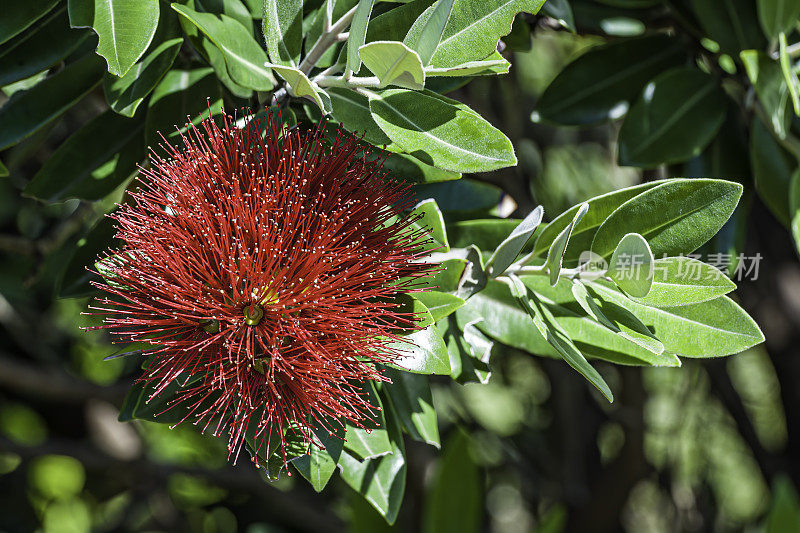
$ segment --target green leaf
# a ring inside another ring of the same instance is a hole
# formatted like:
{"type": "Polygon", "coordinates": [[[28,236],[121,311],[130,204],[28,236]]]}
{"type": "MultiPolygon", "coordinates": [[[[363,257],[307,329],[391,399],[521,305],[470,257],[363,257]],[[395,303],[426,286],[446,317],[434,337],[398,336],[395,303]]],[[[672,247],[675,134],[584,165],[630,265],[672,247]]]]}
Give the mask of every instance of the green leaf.
{"type": "Polygon", "coordinates": [[[426,184],[424,183],[433,184],[448,181],[457,180],[461,178],[461,174],[444,170],[425,164],[415,157],[404,154],[392,153],[387,156],[383,163],[384,169],[389,170],[395,178],[415,183],[426,184]]]}
{"type": "Polygon", "coordinates": [[[765,35],[772,40],[777,37],[779,33],[792,31],[800,15],[800,1],[796,0],[757,0],[758,18],[765,35]]]}
{"type": "Polygon", "coordinates": [[[90,285],[91,281],[100,281],[100,276],[86,269],[92,267],[99,254],[110,248],[116,247],[118,243],[114,238],[116,232],[113,220],[107,217],[103,217],[78,241],[71,256],[67,262],[59,278],[56,294],[61,298],[68,298],[83,297],[93,293],[95,289],[90,285]]]}
{"type": "Polygon", "coordinates": [[[439,264],[440,271],[420,281],[420,288],[429,288],[438,291],[449,292],[453,293],[457,291],[460,280],[468,263],[466,259],[456,258],[458,259],[446,259],[439,264]]]}
{"type": "Polygon", "coordinates": [[[148,48],[156,32],[159,19],[159,0],[71,0],[69,7],[72,27],[90,26],[100,38],[95,52],[106,59],[109,72],[117,76],[124,76],[148,48]]]}
{"type": "Polygon", "coordinates": [[[723,296],[704,302],[674,307],[662,308],[649,307],[627,299],[623,294],[600,283],[593,283],[592,286],[600,296],[627,309],[655,332],[667,351],[686,357],[714,357],[730,355],[744,350],[762,342],[764,338],[758,326],[750,316],[727,296],[723,296]]]}
{"type": "Polygon", "coordinates": [[[74,30],[70,28],[64,7],[58,9],[28,31],[0,48],[0,86],[4,86],[29,77],[50,67],[72,53],[89,38],[90,32],[83,30],[74,30]]]}
{"type": "Polygon", "coordinates": [[[123,117],[109,110],[100,115],[71,135],[51,156],[24,189],[24,194],[48,202],[59,202],[73,197],[91,201],[101,199],[115,189],[136,170],[136,164],[143,159],[145,154],[142,136],[144,125],[144,115],[132,119],[123,117]],[[131,144],[134,154],[130,156],[122,151],[131,144]]]}
{"type": "Polygon", "coordinates": [[[299,63],[302,41],[302,26],[303,0],[264,0],[264,7],[263,32],[270,61],[275,64],[294,67],[299,63]]]}
{"type": "Polygon", "coordinates": [[[57,4],[57,0],[26,0],[24,1],[13,1],[4,3],[3,8],[3,14],[0,18],[0,44],[4,43],[27,28],[37,20],[43,16],[57,4]]]}
{"type": "Polygon", "coordinates": [[[552,314],[538,299],[535,294],[529,293],[527,288],[517,276],[512,274],[510,277],[512,293],[517,299],[529,315],[540,334],[553,346],[566,362],[582,375],[600,391],[609,401],[613,403],[613,394],[601,375],[591,366],[566,333],[558,324],[552,314]]]}
{"type": "Polygon", "coordinates": [[[601,299],[597,299],[593,290],[591,295],[588,288],[582,283],[575,280],[571,288],[575,300],[589,316],[621,337],[638,345],[657,355],[663,354],[664,346],[642,322],[631,313],[622,307],[612,305],[601,299]]]}
{"type": "Polygon", "coordinates": [[[451,378],[460,383],[487,383],[491,375],[491,370],[488,363],[491,356],[493,342],[475,327],[475,323],[480,322],[480,319],[468,322],[463,326],[463,332],[458,328],[456,318],[452,316],[440,323],[440,329],[447,344],[451,367],[451,378]]]}
{"type": "Polygon", "coordinates": [[[377,76],[382,86],[393,85],[419,91],[424,87],[425,75],[420,57],[403,43],[395,41],[376,41],[362,46],[358,51],[360,57],[366,67],[377,76]]]}
{"type": "Polygon", "coordinates": [[[270,91],[275,85],[270,71],[264,67],[267,60],[267,56],[257,42],[252,36],[250,31],[235,20],[224,14],[215,15],[210,13],[197,12],[185,6],[173,3],[172,8],[195,25],[217,46],[224,56],[230,76],[237,84],[260,91],[270,91]]]}
{"type": "Polygon", "coordinates": [[[106,74],[103,84],[106,99],[110,106],[115,112],[128,117],[132,117],[143,100],[155,87],[171,67],[184,41],[180,31],[177,17],[173,12],[169,11],[162,14],[158,30],[151,46],[140,61],[138,62],[121,78],[106,74]]]}
{"type": "MultiPolygon", "coordinates": [[[[790,184],[789,203],[789,211],[792,217],[790,225],[790,229],[794,239],[797,252],[800,256],[800,168],[793,173],[790,184]]],[[[0,175],[2,175],[2,164],[0,161],[0,175]]]]}
{"type": "MultiPolygon", "coordinates": [[[[454,221],[447,224],[448,237],[453,248],[465,248],[473,244],[482,249],[495,249],[523,222],[519,219],[508,218],[504,219],[497,219],[471,219],[454,221]]],[[[530,240],[523,248],[526,252],[530,247],[530,240]]]]}
{"type": "Polygon", "coordinates": [[[179,132],[186,131],[187,120],[194,124],[198,123],[209,115],[209,108],[213,115],[222,112],[222,100],[221,89],[210,67],[191,70],[170,70],[155,89],[149,101],[145,124],[145,139],[148,146],[155,148],[161,141],[160,132],[168,141],[174,143],[179,141],[179,132]]]}
{"type": "Polygon", "coordinates": [[[789,91],[795,115],[800,116],[800,81],[789,56],[785,33],[779,33],[779,56],[780,64],[784,79],[789,91]]]}
{"type": "Polygon", "coordinates": [[[404,41],[413,49],[417,51],[422,62],[425,65],[429,64],[440,42],[450,17],[454,4],[454,0],[439,0],[419,18],[411,28],[404,41]]]}
{"type": "MultiPolygon", "coordinates": [[[[442,211],[452,214],[458,213],[462,216],[486,216],[487,212],[498,205],[503,194],[502,190],[497,186],[471,179],[459,179],[461,180],[442,183],[415,186],[415,197],[420,199],[429,198],[434,198],[442,211]]],[[[512,226],[491,246],[492,250],[513,228],[512,226]]],[[[460,247],[464,247],[472,243],[468,243],[460,247]]]]}
{"type": "Polygon", "coordinates": [[[766,113],[770,119],[772,127],[781,139],[786,137],[787,107],[789,95],[788,88],[784,80],[782,71],[779,63],[771,58],[765,53],[754,50],[746,50],[739,53],[746,70],[749,79],[766,113]]]}
{"type": "Polygon", "coordinates": [[[550,285],[555,285],[558,281],[563,262],[563,257],[571,236],[574,227],[578,224],[589,208],[589,203],[583,203],[575,213],[571,222],[558,234],[549,248],[545,264],[545,269],[549,272],[550,285]]]}
{"type": "Polygon", "coordinates": [[[765,533],[779,533],[797,530],[800,526],[800,497],[791,479],[784,473],[779,473],[772,482],[772,486],[771,490],[772,498],[769,511],[766,518],[765,533]]]}
{"type": "Polygon", "coordinates": [[[353,17],[351,24],[347,42],[347,53],[346,66],[347,70],[357,74],[359,72],[361,64],[361,58],[359,54],[361,46],[365,44],[368,25],[370,17],[375,0],[359,0],[356,11],[353,17]]]}
{"type": "Polygon", "coordinates": [[[685,305],[711,300],[735,290],[736,286],[723,272],[704,262],[688,257],[669,257],[655,260],[653,284],[649,293],[644,297],[634,299],[639,303],[656,307],[665,307],[685,305]]]}
{"type": "Polygon", "coordinates": [[[2,161],[0,161],[0,177],[5,177],[9,175],[9,171],[2,161]]]}
{"type": "Polygon", "coordinates": [[[671,67],[683,64],[685,57],[684,47],[677,38],[664,35],[656,35],[616,41],[590,50],[565,67],[549,85],[537,103],[536,112],[541,119],[563,125],[583,125],[599,123],[622,115],[630,102],[636,98],[644,87],[654,76],[671,67]]]}
{"type": "MultiPolygon", "coordinates": [[[[578,223],[574,225],[571,238],[564,255],[564,263],[569,264],[576,262],[582,252],[589,250],[597,229],[615,209],[627,201],[641,193],[663,183],[663,181],[654,181],[622,189],[595,197],[587,201],[589,208],[587,212],[578,223]]],[[[578,204],[561,214],[546,226],[538,237],[534,246],[534,254],[538,256],[549,249],[555,239],[572,221],[575,215],[583,204],[578,204]]]]}
{"type": "Polygon", "coordinates": [[[314,434],[318,443],[312,444],[308,452],[293,461],[295,467],[305,479],[309,481],[316,492],[320,492],[324,489],[335,470],[342,453],[344,440],[342,435],[336,434],[330,435],[326,429],[315,429],[314,434]]]}
{"type": "MultiPolygon", "coordinates": [[[[440,39],[436,38],[435,50],[428,63],[421,52],[424,64],[430,64],[435,67],[452,67],[466,62],[484,59],[496,50],[498,39],[510,33],[515,15],[521,12],[536,14],[545,0],[455,0],[452,6],[452,11],[440,39]]],[[[444,0],[440,0],[440,3],[428,8],[411,27],[404,42],[418,42],[424,30],[428,25],[444,0]]]]}
{"type": "Polygon", "coordinates": [[[481,75],[492,74],[507,74],[511,64],[501,56],[497,59],[492,59],[467,62],[455,66],[439,68],[435,67],[426,67],[424,72],[427,77],[451,77],[481,75]]]}
{"type": "Polygon", "coordinates": [[[426,316],[424,321],[431,321],[430,325],[421,330],[403,336],[401,340],[394,341],[388,344],[389,349],[396,350],[402,354],[391,366],[410,372],[422,374],[430,374],[449,375],[450,371],[449,358],[446,346],[438,330],[432,323],[433,319],[429,312],[425,310],[426,316]]]}
{"type": "Polygon", "coordinates": [[[309,99],[313,102],[326,114],[331,113],[331,102],[323,90],[310,80],[303,72],[296,68],[267,63],[266,65],[276,71],[288,84],[292,96],[309,99]]]}
{"type": "Polygon", "coordinates": [[[0,151],[31,135],[60,116],[98,85],[105,70],[102,60],[94,54],[89,54],[52,76],[45,79],[29,89],[15,92],[9,100],[0,107],[0,122],[3,126],[0,130],[0,151]]]}
{"type": "Polygon", "coordinates": [[[433,400],[427,377],[417,374],[399,371],[388,367],[385,371],[385,375],[391,379],[391,383],[385,383],[381,386],[391,401],[393,409],[408,433],[413,439],[439,447],[440,443],[437,418],[433,405],[433,400]]]}
{"type": "Polygon", "coordinates": [[[412,26],[427,8],[433,4],[436,0],[415,0],[401,5],[373,18],[370,22],[367,31],[366,42],[370,42],[378,40],[384,40],[403,41],[412,26]]]}
{"type": "MultiPolygon", "coordinates": [[[[571,288],[573,281],[564,278],[554,287],[550,287],[549,280],[544,276],[528,276],[520,278],[528,287],[536,292],[540,299],[546,298],[551,311],[559,324],[567,333],[569,337],[587,357],[628,365],[680,366],[680,362],[675,356],[664,353],[657,355],[606,327],[593,318],[587,317],[585,312],[576,302],[571,288]]],[[[508,286],[492,279],[482,291],[475,294],[456,314],[459,323],[474,323],[480,331],[502,343],[541,356],[558,357],[557,353],[531,325],[530,318],[509,292],[508,286]]]]}
{"type": "Polygon", "coordinates": [[[698,20],[709,38],[717,42],[720,46],[721,51],[736,57],[740,50],[765,48],[765,40],[758,26],[754,22],[757,18],[755,2],[751,0],[691,0],[691,5],[698,20]]]}
{"type": "Polygon", "coordinates": [[[510,234],[500,243],[487,261],[485,266],[487,274],[491,277],[496,277],[504,273],[507,269],[516,259],[537,229],[542,219],[544,211],[542,207],[538,206],[516,226],[510,234]]]}
{"type": "Polygon", "coordinates": [[[370,114],[369,101],[367,97],[350,89],[331,87],[327,90],[331,100],[333,118],[338,121],[349,131],[357,135],[364,134],[364,140],[375,145],[389,145],[392,141],[383,132],[370,114]]]}
{"type": "MultiPolygon", "coordinates": [[[[179,392],[186,387],[201,379],[201,375],[189,376],[182,373],[156,394],[156,389],[153,384],[135,383],[128,392],[120,409],[119,420],[124,422],[137,419],[166,424],[176,424],[190,417],[194,420],[192,406],[196,403],[195,398],[200,401],[200,397],[185,398],[179,402],[174,401],[179,392]]],[[[201,406],[196,408],[193,412],[203,412],[202,404],[210,405],[219,393],[215,393],[202,400],[201,406]]]]}
{"type": "Polygon", "coordinates": [[[788,227],[790,223],[791,215],[789,211],[789,187],[792,175],[798,163],[797,159],[784,149],[774,137],[767,127],[757,117],[751,121],[750,136],[750,154],[753,179],[756,190],[763,201],[779,221],[788,227]]]}
{"type": "Polygon", "coordinates": [[[438,321],[443,318],[451,314],[466,303],[463,299],[455,295],[446,292],[434,291],[427,291],[414,293],[413,297],[423,303],[431,314],[434,321],[438,321]]]}
{"type": "Polygon", "coordinates": [[[645,89],[642,95],[632,106],[625,119],[619,133],[619,165],[651,168],[659,165],[684,161],[700,153],[707,144],[712,140],[725,118],[726,104],[724,93],[713,77],[697,69],[680,68],[667,71],[655,78],[645,89]]]}
{"type": "Polygon", "coordinates": [[[542,14],[554,19],[563,27],[575,33],[576,31],[573,12],[569,3],[568,0],[549,0],[542,6],[542,14]]]}
{"type": "Polygon", "coordinates": [[[611,257],[607,274],[627,295],[634,297],[643,298],[648,295],[653,284],[654,272],[654,259],[653,254],[646,240],[637,233],[628,233],[621,240],[614,251],[611,257]]]}
{"type": "Polygon", "coordinates": [[[487,171],[515,165],[516,160],[511,143],[506,136],[465,105],[427,91],[421,92],[398,89],[390,89],[379,93],[369,92],[370,109],[374,119],[389,138],[404,150],[426,163],[437,167],[456,172],[472,172],[487,171]]]}
{"type": "Polygon", "coordinates": [[[466,300],[474,294],[480,291],[486,286],[488,279],[486,275],[481,252],[476,246],[472,245],[466,249],[466,254],[465,258],[467,262],[458,285],[456,295],[465,300],[466,300]]]}
{"type": "MultiPolygon", "coordinates": [[[[346,451],[342,453],[339,462],[342,480],[358,492],[391,524],[396,520],[405,489],[406,475],[405,449],[398,429],[393,429],[391,433],[391,449],[389,454],[369,460],[360,461],[355,457],[346,451]]],[[[387,416],[396,417],[390,408],[387,408],[387,416]]],[[[397,428],[399,424],[393,421],[393,427],[397,428]]]]}
{"type": "Polygon", "coordinates": [[[409,232],[423,232],[428,234],[428,239],[420,245],[420,251],[427,251],[448,252],[450,248],[448,241],[442,214],[437,205],[435,200],[429,199],[421,202],[415,206],[408,216],[411,218],[416,218],[415,222],[409,225],[409,232]]]}
{"type": "Polygon", "coordinates": [[[443,453],[432,479],[428,495],[424,503],[424,532],[429,533],[477,533],[482,530],[483,500],[483,477],[479,468],[469,454],[469,436],[457,428],[446,442],[443,453]]]}
{"type": "Polygon", "coordinates": [[[607,259],[625,234],[633,232],[638,233],[647,240],[655,256],[687,254],[695,250],[715,235],[731,215],[743,191],[742,184],[712,179],[675,179],[663,183],[627,201],[614,211],[597,230],[590,250],[607,259]]]}

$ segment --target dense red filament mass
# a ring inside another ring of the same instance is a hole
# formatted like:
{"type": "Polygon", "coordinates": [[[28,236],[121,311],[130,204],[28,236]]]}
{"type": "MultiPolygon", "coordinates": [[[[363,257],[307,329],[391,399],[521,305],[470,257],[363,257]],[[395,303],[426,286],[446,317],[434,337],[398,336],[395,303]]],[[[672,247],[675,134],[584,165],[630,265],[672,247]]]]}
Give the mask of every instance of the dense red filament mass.
{"type": "Polygon", "coordinates": [[[400,331],[414,327],[413,317],[399,308],[396,299],[430,271],[430,267],[413,260],[419,257],[420,234],[409,229],[413,220],[401,213],[409,207],[407,186],[393,182],[355,139],[339,132],[327,148],[323,129],[302,133],[278,125],[274,116],[238,129],[233,117],[188,129],[182,149],[170,148],[169,158],[152,157],[151,169],[142,170],[141,186],[113,216],[123,245],[100,262],[106,293],[97,309],[105,315],[104,326],[122,341],[143,341],[152,345],[142,382],[156,395],[183,385],[169,406],[205,428],[228,433],[230,453],[236,456],[246,440],[256,453],[279,441],[285,450],[287,430],[311,443],[311,427],[333,430],[345,423],[360,425],[374,414],[363,383],[384,379],[374,364],[393,362],[404,354],[392,345],[400,331]]]}

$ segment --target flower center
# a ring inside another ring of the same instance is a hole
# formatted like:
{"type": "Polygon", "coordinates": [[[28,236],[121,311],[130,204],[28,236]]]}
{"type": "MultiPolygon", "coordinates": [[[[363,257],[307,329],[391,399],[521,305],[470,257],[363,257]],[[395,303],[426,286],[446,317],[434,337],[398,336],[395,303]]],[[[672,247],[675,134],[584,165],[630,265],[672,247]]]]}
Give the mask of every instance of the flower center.
{"type": "Polygon", "coordinates": [[[247,325],[254,326],[258,324],[262,319],[264,314],[263,310],[259,305],[255,304],[251,304],[251,305],[244,307],[243,314],[245,318],[245,322],[247,325]]]}

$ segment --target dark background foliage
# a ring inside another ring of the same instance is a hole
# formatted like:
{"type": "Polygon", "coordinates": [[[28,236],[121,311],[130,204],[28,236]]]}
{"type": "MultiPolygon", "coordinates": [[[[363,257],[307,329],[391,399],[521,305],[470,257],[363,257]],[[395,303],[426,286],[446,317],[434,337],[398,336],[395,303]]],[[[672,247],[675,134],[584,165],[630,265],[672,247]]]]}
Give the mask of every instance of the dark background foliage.
{"type": "MultiPolygon", "coordinates": [[[[715,176],[744,183],[745,195],[733,218],[703,251],[762,256],[758,278],[739,281],[738,300],[763,328],[767,343],[726,359],[684,361],[682,369],[596,365],[617,396],[610,405],[560,360],[539,358],[496,342],[492,354],[492,376],[488,384],[457,384],[445,376],[430,379],[443,442],[441,450],[406,438],[408,474],[404,501],[394,530],[406,531],[793,531],[800,527],[797,487],[800,483],[800,367],[800,270],[790,228],[796,206],[790,187],[796,172],[800,123],[791,108],[797,80],[781,70],[781,57],[791,71],[799,5],[771,18],[762,12],[774,3],[751,0],[549,0],[538,15],[520,14],[499,47],[513,65],[509,75],[476,80],[447,94],[473,108],[510,138],[520,163],[515,167],[469,175],[439,196],[452,241],[475,242],[481,235],[459,235],[457,221],[484,216],[492,207],[519,219],[541,203],[550,215],[605,192],[657,178],[715,176]],[[788,48],[781,45],[781,32],[788,32],[788,48]]],[[[227,108],[263,105],[254,91],[236,85],[197,30],[173,44],[174,69],[214,67],[155,95],[124,123],[109,108],[109,79],[102,58],[89,54],[97,44],[90,30],[71,40],[44,24],[65,30],[65,2],[27,2],[48,16],[32,27],[59,43],[58,52],[43,65],[5,65],[0,47],[0,103],[39,80],[39,71],[80,80],[72,95],[52,90],[32,95],[23,115],[0,114],[0,245],[0,531],[92,531],[382,531],[390,526],[337,475],[320,495],[295,474],[268,484],[247,459],[228,465],[223,442],[189,427],[117,421],[118,410],[140,367],[130,356],[104,361],[115,349],[104,335],[79,330],[96,319],[85,315],[86,266],[99,248],[111,245],[112,228],[101,217],[122,199],[129,175],[156,133],[222,99],[227,108]],[[69,153],[76,167],[93,169],[59,190],[42,177],[55,153],[78,130],[92,140],[69,153]],[[14,137],[28,121],[46,124],[21,140],[14,137]],[[114,136],[99,138],[83,127],[96,121],[114,136]],[[12,85],[2,76],[21,70],[26,74],[12,85]],[[56,120],[44,113],[64,97],[56,120]]],[[[161,29],[169,35],[180,35],[177,18],[161,29]]]]}

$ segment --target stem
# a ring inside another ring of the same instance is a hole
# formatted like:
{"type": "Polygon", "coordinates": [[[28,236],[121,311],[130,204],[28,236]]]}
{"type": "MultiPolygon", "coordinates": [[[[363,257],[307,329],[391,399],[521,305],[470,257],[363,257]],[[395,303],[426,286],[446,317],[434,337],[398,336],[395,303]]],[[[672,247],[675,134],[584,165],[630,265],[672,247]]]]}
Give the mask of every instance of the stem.
{"type": "Polygon", "coordinates": [[[376,77],[353,77],[347,78],[344,76],[319,76],[314,78],[314,81],[321,87],[363,87],[376,88],[380,87],[380,80],[376,77]]]}
{"type": "Polygon", "coordinates": [[[332,45],[343,40],[341,34],[349,25],[356,11],[357,5],[348,11],[337,21],[331,25],[328,31],[324,31],[297,68],[304,73],[307,74],[311,71],[322,56],[332,45]]]}

